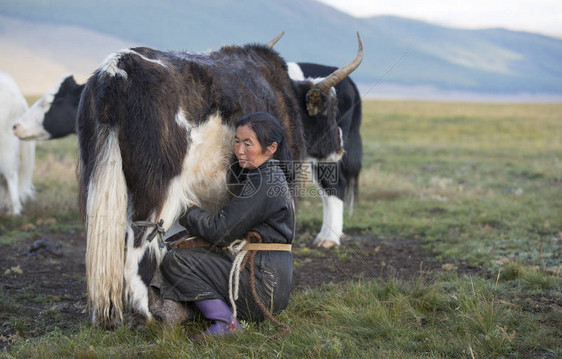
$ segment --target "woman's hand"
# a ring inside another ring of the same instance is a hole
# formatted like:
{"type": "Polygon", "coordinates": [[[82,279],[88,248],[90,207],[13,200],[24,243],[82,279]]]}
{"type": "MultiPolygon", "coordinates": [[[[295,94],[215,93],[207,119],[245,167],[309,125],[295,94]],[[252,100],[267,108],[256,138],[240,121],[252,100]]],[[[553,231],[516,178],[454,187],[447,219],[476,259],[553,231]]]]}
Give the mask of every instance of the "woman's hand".
{"type": "Polygon", "coordinates": [[[199,208],[196,206],[190,206],[192,207],[188,207],[186,211],[178,220],[179,224],[186,228],[187,231],[190,232],[187,222],[187,215],[190,210],[195,208],[199,208]]]}

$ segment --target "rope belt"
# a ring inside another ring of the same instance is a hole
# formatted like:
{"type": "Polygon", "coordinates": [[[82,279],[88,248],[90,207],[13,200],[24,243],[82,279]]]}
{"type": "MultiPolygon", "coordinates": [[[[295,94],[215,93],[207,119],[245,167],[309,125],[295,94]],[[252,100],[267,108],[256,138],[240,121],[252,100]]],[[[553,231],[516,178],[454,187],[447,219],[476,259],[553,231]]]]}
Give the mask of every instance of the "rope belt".
{"type": "Polygon", "coordinates": [[[252,250],[261,251],[291,251],[292,249],[292,245],[290,244],[272,243],[248,243],[246,242],[243,249],[249,251],[254,251],[252,250]]]}
{"type": "Polygon", "coordinates": [[[251,231],[247,235],[245,240],[235,240],[228,246],[228,250],[235,256],[229,278],[229,297],[233,313],[231,321],[237,317],[237,309],[235,301],[238,299],[240,273],[244,270],[246,263],[249,262],[250,280],[250,286],[253,298],[265,316],[276,326],[285,330],[267,339],[269,340],[276,339],[283,337],[292,329],[287,325],[280,322],[272,316],[257,294],[255,283],[255,258],[257,251],[264,250],[287,251],[291,250],[291,244],[263,243],[251,243],[252,238],[258,242],[263,242],[259,233],[251,231]]]}
{"type": "MultiPolygon", "coordinates": [[[[185,230],[172,236],[164,241],[168,248],[168,249],[181,248],[188,249],[202,247],[209,247],[212,245],[197,236],[187,237],[185,230]]],[[[292,251],[292,244],[272,243],[251,243],[244,241],[243,249],[247,251],[292,251]]],[[[222,247],[222,249],[230,249],[230,247],[236,246],[242,242],[242,240],[236,240],[228,247],[222,247]]]]}

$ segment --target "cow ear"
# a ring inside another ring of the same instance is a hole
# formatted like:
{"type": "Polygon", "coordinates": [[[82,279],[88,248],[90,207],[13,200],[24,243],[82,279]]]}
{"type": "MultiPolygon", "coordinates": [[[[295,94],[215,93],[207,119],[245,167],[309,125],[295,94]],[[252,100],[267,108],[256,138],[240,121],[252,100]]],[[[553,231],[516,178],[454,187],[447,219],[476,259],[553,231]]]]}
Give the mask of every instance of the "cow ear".
{"type": "Polygon", "coordinates": [[[307,92],[306,97],[306,105],[307,111],[310,116],[315,116],[321,113],[325,113],[327,108],[328,102],[328,94],[321,90],[317,88],[313,88],[307,92]]]}

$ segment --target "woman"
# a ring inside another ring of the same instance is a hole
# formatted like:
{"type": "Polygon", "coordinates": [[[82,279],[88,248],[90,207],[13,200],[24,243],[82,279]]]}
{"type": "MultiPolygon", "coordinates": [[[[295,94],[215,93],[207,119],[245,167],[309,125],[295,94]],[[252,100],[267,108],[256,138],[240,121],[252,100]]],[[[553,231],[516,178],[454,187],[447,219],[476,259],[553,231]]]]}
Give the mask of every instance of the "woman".
{"type": "MultiPolygon", "coordinates": [[[[226,248],[236,240],[244,238],[249,231],[257,232],[265,243],[290,244],[294,237],[295,225],[294,208],[288,185],[290,178],[290,153],[280,123],[268,113],[253,113],[242,118],[237,125],[234,143],[234,153],[241,171],[238,188],[230,203],[220,210],[217,215],[210,214],[197,207],[190,208],[180,222],[191,234],[203,239],[211,245],[189,249],[179,248],[173,249],[166,254],[160,268],[163,278],[162,297],[169,300],[194,303],[204,317],[215,322],[202,334],[209,335],[223,335],[242,329],[227,301],[232,296],[229,292],[229,279],[235,256],[226,248]]],[[[259,250],[255,258],[255,285],[258,296],[266,308],[272,308],[275,313],[287,307],[292,283],[292,253],[286,250],[259,250]]],[[[239,296],[235,303],[239,317],[248,320],[262,320],[264,316],[251,294],[249,269],[245,268],[239,277],[239,296]]]]}

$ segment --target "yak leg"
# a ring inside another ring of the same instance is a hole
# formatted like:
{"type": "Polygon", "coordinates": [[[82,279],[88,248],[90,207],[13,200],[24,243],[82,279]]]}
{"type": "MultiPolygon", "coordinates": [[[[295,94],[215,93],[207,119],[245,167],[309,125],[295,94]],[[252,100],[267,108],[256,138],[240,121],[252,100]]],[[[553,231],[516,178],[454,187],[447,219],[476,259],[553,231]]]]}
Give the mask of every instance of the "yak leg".
{"type": "Polygon", "coordinates": [[[321,230],[314,240],[313,244],[319,247],[329,248],[330,247],[340,245],[340,239],[343,233],[343,201],[336,196],[330,195],[322,195],[323,209],[323,221],[321,230]]]}
{"type": "Polygon", "coordinates": [[[21,214],[22,206],[19,196],[18,176],[16,170],[15,170],[4,173],[4,177],[6,185],[6,190],[8,197],[7,205],[8,207],[7,211],[9,215],[16,215],[16,216],[21,214]]]}
{"type": "MultiPolygon", "coordinates": [[[[132,309],[136,316],[144,316],[147,320],[151,320],[152,316],[149,309],[149,293],[148,291],[150,282],[155,269],[158,264],[157,258],[161,250],[156,239],[151,242],[144,242],[140,248],[133,245],[134,239],[134,235],[127,235],[128,239],[124,273],[127,296],[132,309]]],[[[133,233],[132,229],[129,233],[133,233]]]]}
{"type": "Polygon", "coordinates": [[[327,248],[340,245],[340,239],[343,234],[343,220],[344,204],[343,199],[347,182],[338,169],[338,163],[317,163],[313,168],[314,182],[316,184],[323,203],[323,220],[321,230],[314,240],[313,244],[319,247],[327,248]]]}

